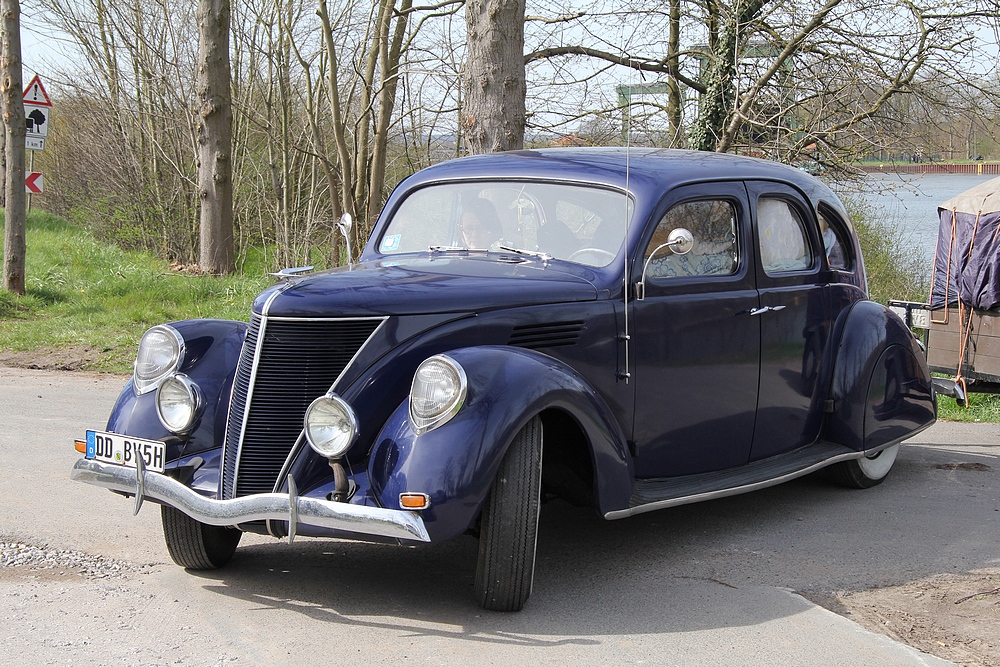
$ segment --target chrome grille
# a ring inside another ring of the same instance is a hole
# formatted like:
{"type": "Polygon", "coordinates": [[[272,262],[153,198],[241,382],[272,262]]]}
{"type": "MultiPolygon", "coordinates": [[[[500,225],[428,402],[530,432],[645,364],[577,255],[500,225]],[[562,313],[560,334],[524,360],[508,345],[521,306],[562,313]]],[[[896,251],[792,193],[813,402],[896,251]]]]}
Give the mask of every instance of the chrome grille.
{"type": "Polygon", "coordinates": [[[305,410],[314,399],[325,394],[382,322],[384,318],[321,320],[262,318],[253,314],[234,383],[226,436],[223,470],[223,499],[272,491],[287,457],[301,433],[305,410]]]}

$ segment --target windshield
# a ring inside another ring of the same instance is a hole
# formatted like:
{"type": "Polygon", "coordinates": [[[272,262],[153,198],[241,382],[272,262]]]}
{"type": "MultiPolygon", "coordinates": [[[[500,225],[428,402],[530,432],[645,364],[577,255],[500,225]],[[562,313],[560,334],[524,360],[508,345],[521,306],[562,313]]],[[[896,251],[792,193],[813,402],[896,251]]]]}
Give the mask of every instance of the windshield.
{"type": "Polygon", "coordinates": [[[576,185],[529,182],[503,181],[432,185],[413,192],[400,205],[378,243],[378,252],[389,255],[434,250],[473,250],[537,254],[596,267],[608,266],[621,249],[625,233],[625,222],[632,212],[632,202],[620,191],[576,185]]]}

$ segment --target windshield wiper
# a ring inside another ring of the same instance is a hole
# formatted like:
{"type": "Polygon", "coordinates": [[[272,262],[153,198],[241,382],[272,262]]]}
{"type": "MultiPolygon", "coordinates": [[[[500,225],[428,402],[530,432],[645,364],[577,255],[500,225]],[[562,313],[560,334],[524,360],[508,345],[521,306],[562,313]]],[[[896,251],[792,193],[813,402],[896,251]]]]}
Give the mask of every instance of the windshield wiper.
{"type": "Polygon", "coordinates": [[[470,248],[455,246],[436,245],[432,245],[427,249],[431,252],[448,252],[463,251],[467,251],[471,250],[470,248]]]}
{"type": "Polygon", "coordinates": [[[542,252],[516,248],[504,245],[499,245],[497,249],[504,251],[526,256],[537,258],[547,262],[552,259],[552,256],[547,253],[542,252]]]}

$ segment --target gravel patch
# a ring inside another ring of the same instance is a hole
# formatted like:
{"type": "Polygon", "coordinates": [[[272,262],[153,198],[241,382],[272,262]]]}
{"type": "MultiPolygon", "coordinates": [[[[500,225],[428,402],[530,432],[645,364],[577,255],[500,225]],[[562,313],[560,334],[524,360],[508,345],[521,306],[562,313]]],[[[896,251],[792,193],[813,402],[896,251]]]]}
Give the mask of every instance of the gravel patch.
{"type": "Polygon", "coordinates": [[[56,549],[33,545],[17,541],[0,541],[0,568],[28,568],[34,571],[61,569],[70,569],[87,578],[100,579],[121,577],[149,570],[150,565],[138,565],[122,561],[71,550],[56,549]]]}

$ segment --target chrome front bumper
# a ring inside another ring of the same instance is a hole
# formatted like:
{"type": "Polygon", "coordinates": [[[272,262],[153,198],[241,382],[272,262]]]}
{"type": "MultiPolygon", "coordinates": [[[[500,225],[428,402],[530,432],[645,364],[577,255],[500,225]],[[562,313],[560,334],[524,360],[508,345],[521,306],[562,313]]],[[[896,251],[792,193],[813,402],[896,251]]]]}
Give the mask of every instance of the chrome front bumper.
{"type": "Polygon", "coordinates": [[[359,534],[429,542],[429,537],[421,517],[415,512],[370,507],[298,496],[294,481],[289,477],[289,494],[273,493],[259,494],[227,500],[218,500],[204,497],[170,477],[143,469],[136,469],[85,459],[77,460],[71,473],[71,479],[136,496],[135,514],[145,498],[152,499],[174,507],[196,520],[209,525],[230,526],[257,520],[289,521],[289,540],[294,539],[297,522],[359,534]]]}

